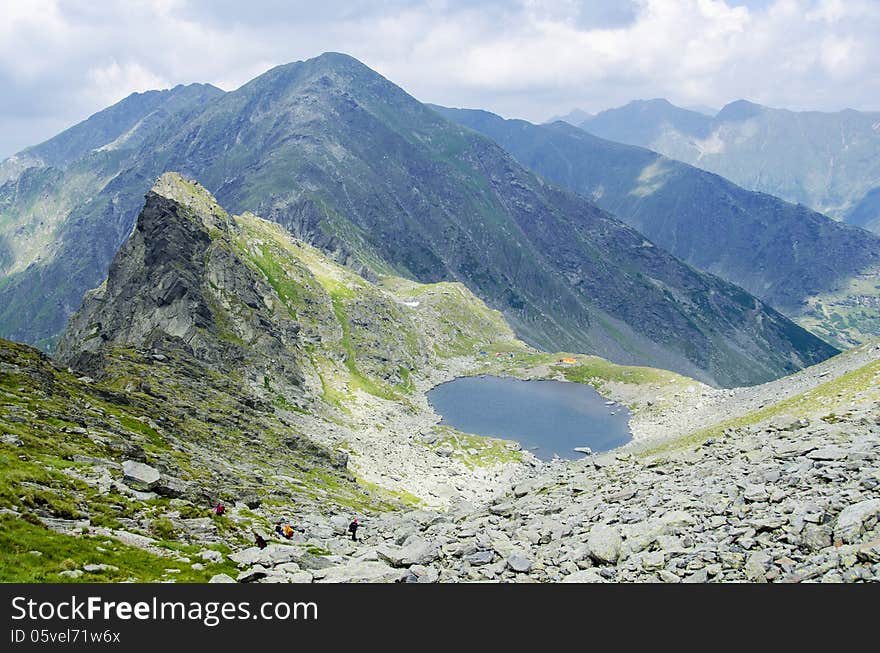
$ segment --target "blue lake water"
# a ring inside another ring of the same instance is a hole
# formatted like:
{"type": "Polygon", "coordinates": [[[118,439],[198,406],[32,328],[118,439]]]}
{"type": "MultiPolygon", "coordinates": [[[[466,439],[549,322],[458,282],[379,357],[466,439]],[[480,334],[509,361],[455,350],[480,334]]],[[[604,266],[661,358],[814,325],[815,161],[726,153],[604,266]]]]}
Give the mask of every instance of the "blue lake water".
{"type": "Polygon", "coordinates": [[[628,425],[630,411],[621,405],[606,406],[606,400],[592,388],[583,384],[555,381],[530,381],[490,376],[459,378],[429,390],[428,398],[435,411],[442,416],[442,423],[467,433],[515,440],[544,461],[556,456],[571,459],[583,457],[574,447],[588,447],[596,453],[622,446],[632,438],[628,425]]]}

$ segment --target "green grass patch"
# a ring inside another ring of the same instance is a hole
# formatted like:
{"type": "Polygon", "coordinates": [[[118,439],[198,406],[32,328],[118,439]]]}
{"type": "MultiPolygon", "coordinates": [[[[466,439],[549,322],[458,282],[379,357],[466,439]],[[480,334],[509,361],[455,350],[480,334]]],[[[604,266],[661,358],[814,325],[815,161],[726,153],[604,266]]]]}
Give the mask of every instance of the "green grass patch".
{"type": "Polygon", "coordinates": [[[193,570],[190,563],[180,562],[170,557],[159,556],[137,548],[127,546],[112,538],[61,534],[10,515],[0,515],[0,582],[15,583],[72,582],[118,582],[122,581],[155,582],[173,579],[177,582],[207,582],[213,574],[224,573],[234,576],[237,572],[235,566],[229,562],[214,564],[205,563],[205,570],[193,570]],[[84,573],[77,579],[59,576],[59,572],[80,569],[87,564],[105,564],[118,568],[84,573]],[[166,569],[176,569],[177,573],[167,572],[166,569]],[[38,556],[31,551],[41,552],[38,556]]]}
{"type": "Polygon", "coordinates": [[[438,426],[434,429],[440,436],[428,447],[435,451],[442,448],[452,448],[451,457],[461,461],[470,469],[492,467],[497,465],[522,462],[523,454],[521,450],[512,448],[510,441],[461,432],[447,426],[438,426]]]}
{"type": "Polygon", "coordinates": [[[670,372],[649,367],[629,366],[619,365],[595,356],[576,356],[577,363],[572,365],[554,365],[550,368],[559,372],[569,381],[600,387],[608,382],[613,382],[637,385],[648,384],[667,384],[685,378],[670,372]]]}

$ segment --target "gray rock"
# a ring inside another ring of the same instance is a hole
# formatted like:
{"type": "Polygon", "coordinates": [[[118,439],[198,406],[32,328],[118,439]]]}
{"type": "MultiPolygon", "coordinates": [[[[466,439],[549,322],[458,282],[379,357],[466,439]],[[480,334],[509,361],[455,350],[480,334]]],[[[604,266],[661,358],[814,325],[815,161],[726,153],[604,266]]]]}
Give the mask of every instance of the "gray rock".
{"type": "Polygon", "coordinates": [[[696,571],[683,579],[682,582],[685,583],[700,584],[708,582],[708,571],[704,568],[696,571]]]}
{"type": "Polygon", "coordinates": [[[870,519],[876,519],[880,513],[880,499],[872,499],[850,505],[839,514],[834,527],[834,538],[848,544],[856,543],[863,530],[864,523],[870,519]]]}
{"type": "Polygon", "coordinates": [[[744,571],[747,579],[753,582],[757,582],[762,583],[767,582],[766,572],[772,560],[770,555],[763,551],[757,551],[750,554],[745,564],[744,571]]]}
{"type": "Polygon", "coordinates": [[[428,567],[421,565],[414,565],[409,568],[405,577],[404,578],[404,582],[411,583],[436,583],[439,579],[439,572],[433,567],[428,567]]]}
{"type": "Polygon", "coordinates": [[[801,544],[806,548],[812,551],[817,551],[832,545],[832,534],[831,529],[826,526],[808,523],[806,523],[801,534],[801,544]]]}
{"type": "Polygon", "coordinates": [[[267,569],[260,565],[256,565],[242,572],[235,579],[240,583],[247,583],[256,581],[265,578],[268,574],[267,569]]]}
{"type": "Polygon", "coordinates": [[[440,547],[436,543],[428,541],[418,536],[412,535],[405,542],[404,546],[398,547],[391,545],[384,545],[377,548],[377,553],[379,557],[395,567],[404,567],[414,565],[426,565],[436,560],[440,553],[440,547]]]}
{"type": "Polygon", "coordinates": [[[252,547],[233,553],[228,556],[232,561],[237,563],[240,568],[259,564],[267,567],[271,567],[277,565],[288,562],[299,562],[306,554],[298,547],[279,544],[269,544],[264,550],[257,547],[252,547]]]}
{"type": "Polygon", "coordinates": [[[330,525],[334,533],[341,535],[345,535],[348,531],[348,527],[351,522],[350,518],[344,515],[335,515],[330,518],[330,525]]]}
{"type": "Polygon", "coordinates": [[[665,561],[665,554],[661,551],[644,553],[641,557],[642,568],[646,570],[658,570],[664,567],[665,561]]]}
{"type": "Polygon", "coordinates": [[[67,578],[76,579],[82,576],[84,572],[78,568],[74,570],[67,570],[59,572],[58,575],[59,576],[67,578]]]}
{"type": "Polygon", "coordinates": [[[256,492],[250,491],[244,493],[237,498],[237,502],[241,503],[250,509],[258,509],[262,504],[262,499],[258,496],[256,492]]]}
{"type": "Polygon", "coordinates": [[[117,571],[120,569],[118,567],[113,565],[107,564],[97,564],[91,563],[83,566],[83,571],[91,573],[94,573],[102,571],[117,571]]]}
{"type": "Polygon", "coordinates": [[[518,553],[515,553],[509,557],[506,562],[508,567],[515,572],[520,573],[527,573],[532,569],[533,563],[529,558],[522,554],[518,553]]]}
{"type": "Polygon", "coordinates": [[[472,565],[477,566],[488,564],[492,562],[494,558],[494,554],[493,551],[484,550],[478,551],[469,555],[464,556],[464,559],[472,565]]]}
{"type": "Polygon", "coordinates": [[[281,571],[289,573],[293,573],[297,572],[301,570],[300,566],[294,562],[286,562],[275,566],[274,569],[276,571],[281,571]]]}
{"type": "Polygon", "coordinates": [[[172,498],[179,498],[193,495],[193,485],[179,478],[170,476],[162,475],[152,490],[161,496],[172,498]]]}
{"type": "Polygon", "coordinates": [[[674,573],[668,570],[664,569],[658,572],[658,576],[662,582],[672,584],[678,583],[682,582],[680,577],[674,573]]]}
{"type": "Polygon", "coordinates": [[[313,570],[320,570],[334,566],[334,562],[326,556],[320,556],[308,553],[303,553],[296,561],[302,569],[313,570]]]}
{"type": "Polygon", "coordinates": [[[846,451],[842,448],[838,446],[825,446],[806,453],[806,457],[813,460],[824,461],[832,461],[845,459],[847,455],[846,451]]]}
{"type": "Polygon", "coordinates": [[[514,496],[518,498],[522,497],[528,494],[535,493],[547,486],[544,480],[538,479],[529,479],[518,484],[513,488],[514,496]]]}
{"type": "Polygon", "coordinates": [[[288,572],[288,582],[298,584],[308,584],[313,582],[313,577],[311,573],[307,571],[301,570],[302,571],[291,572],[293,573],[288,572]]]}
{"type": "Polygon", "coordinates": [[[743,492],[743,496],[747,501],[755,502],[768,501],[769,495],[764,485],[747,485],[743,492]]]}
{"type": "Polygon", "coordinates": [[[191,536],[198,540],[204,540],[213,538],[217,533],[217,527],[211,518],[207,517],[195,518],[183,519],[178,522],[183,529],[191,536]]]}
{"type": "Polygon", "coordinates": [[[213,575],[209,581],[209,583],[236,583],[235,579],[224,573],[213,575]]]}
{"type": "Polygon", "coordinates": [[[880,563],[880,540],[867,543],[859,547],[856,552],[857,559],[860,561],[875,564],[880,563]]]}
{"type": "Polygon", "coordinates": [[[131,460],[126,460],[123,464],[123,480],[128,486],[140,491],[152,491],[159,484],[161,477],[160,472],[154,468],[143,463],[131,460]]]}
{"type": "Polygon", "coordinates": [[[489,510],[492,514],[502,516],[508,516],[512,514],[514,507],[512,503],[507,502],[507,503],[494,504],[489,507],[489,510]]]}
{"type": "Polygon", "coordinates": [[[222,562],[223,558],[223,554],[218,551],[206,549],[199,552],[198,555],[201,559],[208,562],[217,563],[222,562]]]}
{"type": "Polygon", "coordinates": [[[595,569],[587,569],[585,570],[580,570],[563,577],[561,582],[566,583],[603,583],[608,582],[595,569]]]}
{"type": "Polygon", "coordinates": [[[356,561],[341,565],[331,567],[318,571],[314,574],[315,582],[322,583],[383,583],[396,582],[402,579],[407,572],[390,566],[385,563],[376,561],[356,561]]]}
{"type": "Polygon", "coordinates": [[[604,564],[613,564],[617,562],[619,556],[622,543],[621,537],[616,528],[609,526],[600,524],[593,527],[590,531],[587,543],[591,557],[597,562],[604,564]]]}

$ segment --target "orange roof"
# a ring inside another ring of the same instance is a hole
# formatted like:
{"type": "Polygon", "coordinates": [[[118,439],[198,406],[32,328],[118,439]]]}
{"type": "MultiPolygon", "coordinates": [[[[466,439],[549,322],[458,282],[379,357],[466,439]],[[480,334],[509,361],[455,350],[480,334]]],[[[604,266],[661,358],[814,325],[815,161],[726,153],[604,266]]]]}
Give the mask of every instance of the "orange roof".
{"type": "Polygon", "coordinates": [[[567,357],[561,359],[562,362],[565,363],[569,364],[573,364],[577,362],[575,358],[567,357]]]}

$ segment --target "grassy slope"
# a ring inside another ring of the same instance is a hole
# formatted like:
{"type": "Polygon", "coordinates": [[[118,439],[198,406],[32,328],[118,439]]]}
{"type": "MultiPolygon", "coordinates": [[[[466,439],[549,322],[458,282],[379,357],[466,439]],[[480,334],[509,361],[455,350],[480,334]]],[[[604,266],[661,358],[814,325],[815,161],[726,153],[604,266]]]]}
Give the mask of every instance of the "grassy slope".
{"type": "MultiPolygon", "coordinates": [[[[17,512],[21,517],[4,516],[0,537],[17,545],[4,548],[0,577],[4,581],[61,580],[54,576],[33,576],[41,564],[48,575],[72,566],[70,562],[106,562],[126,570],[118,574],[89,576],[91,580],[158,579],[162,570],[176,566],[156,556],[116,543],[110,553],[96,555],[96,542],[50,531],[39,525],[41,519],[89,520],[88,526],[131,531],[160,540],[157,545],[170,551],[180,549],[180,534],[169,530],[166,515],[172,512],[183,518],[208,517],[211,503],[218,498],[231,502],[252,482],[247,470],[261,467],[263,475],[286,473],[300,479],[298,484],[285,489],[276,483],[266,491],[266,505],[276,501],[288,503],[293,495],[302,506],[314,502],[359,510],[391,510],[401,505],[395,496],[370,492],[314,460],[287,452],[279,446],[281,437],[292,431],[270,415],[251,413],[239,404],[234,379],[227,388],[207,370],[147,363],[132,352],[120,352],[118,363],[105,383],[88,383],[52,366],[43,354],[25,345],[0,341],[0,456],[0,508],[17,512]],[[96,465],[111,470],[131,455],[133,448],[141,450],[149,463],[171,469],[175,475],[210,489],[211,500],[158,499],[144,500],[112,490],[102,490],[94,482],[96,465]],[[11,563],[24,548],[44,552],[43,561],[30,566],[11,563]],[[238,480],[228,466],[216,466],[226,456],[243,466],[238,480]],[[182,372],[209,378],[197,388],[185,382],[182,372]],[[252,453],[246,444],[259,438],[265,443],[264,451],[252,453]],[[50,551],[67,552],[58,561],[50,551]]],[[[226,542],[249,542],[251,525],[265,525],[254,521],[226,519],[215,523],[226,542]]],[[[203,573],[183,570],[177,579],[207,580],[203,573]]]]}
{"type": "Polygon", "coordinates": [[[849,279],[836,291],[819,294],[809,298],[801,314],[796,321],[802,326],[822,337],[832,344],[844,349],[870,340],[880,333],[880,270],[875,270],[849,279]]]}
{"type": "Polygon", "coordinates": [[[217,563],[205,563],[195,556],[200,547],[168,543],[169,557],[154,554],[141,549],[125,545],[113,538],[92,536],[75,537],[54,532],[41,525],[6,515],[0,515],[0,578],[4,582],[66,582],[72,580],[84,582],[158,582],[170,580],[177,582],[207,582],[214,574],[225,573],[234,577],[238,572],[234,564],[228,561],[217,563]],[[87,564],[107,565],[105,569],[89,572],[75,579],[58,574],[81,568],[87,564]],[[194,562],[202,562],[203,569],[192,569],[194,562]],[[181,557],[170,557],[172,551],[177,551],[181,557]],[[180,558],[190,557],[191,563],[180,558]]]}
{"type": "Polygon", "coordinates": [[[737,429],[771,421],[794,420],[806,417],[817,417],[823,421],[834,422],[847,411],[854,402],[862,403],[880,401],[880,360],[876,360],[863,366],[840,375],[809,390],[789,398],[766,405],[759,409],[728,419],[642,451],[640,455],[649,456],[671,452],[698,445],[710,438],[719,436],[729,429],[737,429]]]}

